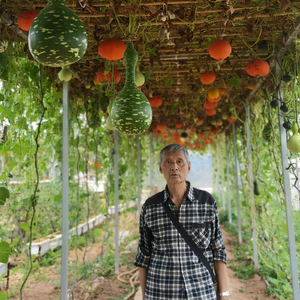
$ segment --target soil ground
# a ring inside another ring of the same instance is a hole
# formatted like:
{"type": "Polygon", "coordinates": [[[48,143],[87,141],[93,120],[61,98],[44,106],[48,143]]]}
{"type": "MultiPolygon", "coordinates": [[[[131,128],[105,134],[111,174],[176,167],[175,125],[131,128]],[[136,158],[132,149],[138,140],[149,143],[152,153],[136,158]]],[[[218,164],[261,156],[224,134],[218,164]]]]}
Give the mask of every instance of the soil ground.
{"type": "MultiPolygon", "coordinates": [[[[73,297],[69,297],[69,300],[121,300],[132,291],[129,284],[124,284],[116,278],[93,275],[89,278],[80,280],[73,289],[73,297]]],[[[235,263],[235,258],[232,252],[237,237],[227,232],[222,228],[224,242],[227,250],[228,268],[227,268],[229,283],[230,296],[228,300],[265,300],[274,298],[265,294],[266,285],[259,275],[255,275],[253,278],[246,280],[240,280],[234,275],[234,271],[230,268],[230,264],[235,263]]],[[[54,265],[46,267],[38,267],[29,278],[23,292],[23,300],[59,300],[60,280],[59,270],[60,268],[59,258],[54,265]]],[[[84,257],[84,249],[77,251],[78,261],[82,263],[83,256],[87,262],[94,266],[96,270],[99,266],[99,255],[102,245],[102,240],[88,248],[84,257]],[[94,261],[98,258],[98,262],[94,261]]],[[[130,233],[138,233],[138,224],[137,214],[129,213],[121,213],[119,220],[119,231],[128,230],[128,226],[135,224],[135,226],[130,226],[130,233]]],[[[9,277],[9,282],[10,292],[22,281],[23,274],[17,272],[9,277]]],[[[69,253],[69,265],[72,265],[76,259],[76,252],[73,248],[69,253]]],[[[126,265],[120,265],[120,273],[125,272],[135,267],[129,263],[126,265]]],[[[132,248],[126,251],[133,261],[136,251],[136,243],[132,248]]],[[[69,274],[69,282],[74,282],[74,275],[71,271],[69,274]]],[[[17,291],[15,291],[15,295],[9,299],[15,300],[20,299],[17,291]]],[[[109,224],[109,228],[113,230],[114,225],[112,220],[109,224]]],[[[104,248],[104,256],[107,249],[107,244],[104,248]]],[[[113,245],[113,235],[110,242],[113,245]]],[[[4,288],[7,281],[3,281],[4,288]]],[[[134,300],[134,297],[129,298],[134,300]]]]}

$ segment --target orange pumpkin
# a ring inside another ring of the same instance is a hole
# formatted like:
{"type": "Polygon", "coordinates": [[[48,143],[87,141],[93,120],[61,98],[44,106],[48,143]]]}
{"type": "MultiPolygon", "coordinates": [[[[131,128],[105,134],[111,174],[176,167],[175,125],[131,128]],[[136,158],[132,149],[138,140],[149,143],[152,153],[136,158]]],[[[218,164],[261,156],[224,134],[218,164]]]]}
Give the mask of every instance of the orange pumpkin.
{"type": "Polygon", "coordinates": [[[214,82],[216,77],[216,76],[212,71],[208,71],[206,72],[205,72],[200,75],[200,79],[201,83],[206,84],[210,84],[214,82]]]}
{"type": "Polygon", "coordinates": [[[198,118],[196,122],[200,124],[202,124],[204,121],[204,119],[202,118],[198,118]]]}
{"type": "MultiPolygon", "coordinates": [[[[104,80],[108,80],[110,83],[112,79],[112,72],[111,70],[108,74],[104,74],[105,69],[100,69],[97,73],[97,81],[99,82],[103,82],[104,80]]],[[[118,83],[120,81],[121,77],[121,76],[118,70],[114,69],[113,71],[113,75],[115,79],[115,82],[118,83]]]]}
{"type": "Polygon", "coordinates": [[[162,103],[162,98],[158,96],[155,96],[148,99],[149,102],[151,107],[159,107],[162,103]]]}
{"type": "Polygon", "coordinates": [[[166,133],[161,136],[165,139],[168,138],[168,134],[166,133]]]}
{"type": "Polygon", "coordinates": [[[218,133],[218,129],[217,128],[213,128],[211,131],[212,134],[217,134],[218,133]]]}
{"type": "Polygon", "coordinates": [[[179,139],[180,138],[180,134],[177,132],[176,131],[173,135],[174,140],[179,139]]]}
{"type": "Polygon", "coordinates": [[[267,75],[269,72],[269,65],[266,61],[259,59],[253,59],[247,64],[246,68],[246,72],[251,76],[257,76],[255,75],[263,76],[267,75]]]}
{"type": "Polygon", "coordinates": [[[183,124],[180,122],[176,122],[175,127],[178,128],[178,129],[183,127],[183,124]]]}
{"type": "Polygon", "coordinates": [[[203,132],[199,132],[198,135],[199,138],[203,138],[204,137],[204,133],[203,132]]]}
{"type": "Polygon", "coordinates": [[[138,87],[137,87],[141,92],[142,87],[140,86],[138,87]]]}
{"type": "Polygon", "coordinates": [[[222,60],[228,57],[231,53],[232,49],[230,43],[225,40],[217,40],[213,42],[212,42],[209,47],[209,53],[211,57],[217,60],[222,60]]]}
{"type": "Polygon", "coordinates": [[[200,145],[200,144],[196,142],[194,145],[195,150],[196,149],[199,149],[200,145]]]}
{"type": "Polygon", "coordinates": [[[231,123],[236,121],[236,119],[234,119],[230,116],[228,116],[228,121],[231,122],[231,123]]]}
{"type": "Polygon", "coordinates": [[[255,84],[248,83],[247,86],[248,89],[253,90],[255,86],[253,85],[255,84]]]}
{"type": "Polygon", "coordinates": [[[220,101],[221,97],[221,95],[220,95],[216,98],[212,99],[208,96],[207,95],[207,100],[210,102],[215,103],[220,101]]]}
{"type": "Polygon", "coordinates": [[[180,146],[184,147],[186,145],[184,141],[180,141],[179,144],[180,146]]]}
{"type": "Polygon", "coordinates": [[[101,41],[98,46],[98,53],[100,56],[109,60],[118,60],[123,58],[125,50],[126,50],[126,45],[123,41],[116,39],[107,39],[102,41],[101,41]]]}
{"type": "Polygon", "coordinates": [[[225,88],[221,88],[219,91],[220,96],[221,95],[224,95],[226,93],[226,89],[225,88]]]}
{"type": "Polygon", "coordinates": [[[214,108],[212,109],[205,109],[205,114],[209,116],[212,116],[216,114],[216,109],[214,108]]]}
{"type": "Polygon", "coordinates": [[[217,103],[213,103],[213,102],[207,100],[204,104],[204,108],[209,109],[215,108],[217,105],[217,103]]]}
{"type": "Polygon", "coordinates": [[[158,130],[157,125],[154,125],[154,123],[151,127],[151,129],[155,132],[158,130]]]}
{"type": "Polygon", "coordinates": [[[214,89],[210,89],[208,92],[208,97],[211,99],[215,99],[219,97],[219,91],[217,89],[213,88],[214,89]]]}
{"type": "Polygon", "coordinates": [[[161,136],[161,131],[159,130],[157,130],[156,133],[157,136],[161,136]]]}
{"type": "Polygon", "coordinates": [[[163,131],[167,129],[167,125],[162,123],[158,123],[160,124],[157,124],[157,127],[159,131],[163,131]]]}
{"type": "Polygon", "coordinates": [[[30,28],[33,21],[38,14],[39,12],[35,10],[29,10],[22,12],[18,17],[17,22],[19,27],[24,31],[29,31],[30,28]]]}

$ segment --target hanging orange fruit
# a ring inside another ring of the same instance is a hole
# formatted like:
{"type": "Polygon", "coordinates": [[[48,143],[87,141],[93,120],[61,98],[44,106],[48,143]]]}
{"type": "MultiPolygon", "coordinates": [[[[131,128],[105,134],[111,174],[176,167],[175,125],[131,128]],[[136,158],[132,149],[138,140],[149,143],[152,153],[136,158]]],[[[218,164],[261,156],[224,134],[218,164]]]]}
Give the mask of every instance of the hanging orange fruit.
{"type": "Polygon", "coordinates": [[[161,136],[161,131],[159,130],[157,130],[156,133],[157,136],[161,136]]]}
{"type": "Polygon", "coordinates": [[[183,124],[180,122],[176,122],[175,127],[178,128],[178,129],[183,127],[183,124]]]}
{"type": "Polygon", "coordinates": [[[149,101],[151,107],[159,107],[162,103],[162,99],[161,97],[157,95],[158,96],[151,97],[147,100],[149,101]]]}
{"type": "Polygon", "coordinates": [[[158,130],[157,125],[154,125],[154,123],[151,127],[151,129],[155,132],[158,130]]]}
{"type": "Polygon", "coordinates": [[[204,133],[203,132],[199,132],[198,135],[199,138],[203,138],[204,137],[204,133]]]}
{"type": "Polygon", "coordinates": [[[160,124],[157,124],[157,127],[159,131],[163,131],[167,129],[167,125],[162,123],[158,123],[160,124]]]}
{"type": "Polygon", "coordinates": [[[216,78],[216,76],[212,71],[209,71],[205,72],[201,74],[200,75],[200,79],[201,83],[206,84],[210,84],[214,82],[216,78]]]}
{"type": "Polygon", "coordinates": [[[166,133],[161,136],[165,139],[168,138],[168,134],[166,133]]]}
{"type": "Polygon", "coordinates": [[[228,116],[228,121],[231,122],[231,123],[236,121],[236,119],[235,119],[230,116],[228,116]]]}
{"type": "Polygon", "coordinates": [[[217,103],[214,103],[207,100],[204,104],[204,108],[209,109],[211,109],[217,107],[217,103]]]}
{"type": "Polygon", "coordinates": [[[209,116],[215,115],[216,113],[216,109],[214,108],[212,109],[205,109],[205,114],[209,116]]]}
{"type": "Polygon", "coordinates": [[[253,85],[255,84],[249,83],[248,82],[247,87],[248,89],[253,90],[255,86],[253,85]]]}
{"type": "MultiPolygon", "coordinates": [[[[110,72],[107,74],[103,73],[106,71],[104,69],[100,69],[97,73],[97,81],[101,83],[102,82],[105,80],[108,80],[110,83],[112,80],[112,71],[108,71],[110,72]]],[[[115,82],[118,83],[120,81],[121,77],[121,76],[118,70],[114,69],[113,71],[113,75],[115,79],[115,82]]]]}
{"type": "Polygon", "coordinates": [[[200,117],[199,117],[196,122],[200,124],[202,124],[204,121],[204,119],[200,117]]]}
{"type": "Polygon", "coordinates": [[[218,98],[219,97],[219,93],[218,89],[212,88],[214,89],[210,89],[208,92],[208,97],[213,100],[214,99],[218,98]]]}
{"type": "Polygon", "coordinates": [[[112,61],[122,59],[124,55],[124,53],[126,49],[126,45],[123,41],[116,39],[107,39],[102,41],[101,41],[98,46],[98,54],[102,57],[112,61]]]}
{"type": "Polygon", "coordinates": [[[29,10],[22,12],[18,17],[17,22],[19,27],[24,31],[29,31],[30,28],[33,21],[38,14],[39,12],[35,10],[29,10]]]}
{"type": "Polygon", "coordinates": [[[222,60],[228,57],[231,53],[232,49],[230,43],[225,40],[216,40],[209,45],[209,53],[211,57],[217,60],[222,60]]]}
{"type": "Polygon", "coordinates": [[[180,138],[180,134],[177,132],[176,131],[173,135],[174,140],[175,139],[179,139],[180,138]]]}
{"type": "Polygon", "coordinates": [[[269,65],[266,61],[259,59],[253,59],[247,64],[246,68],[246,72],[251,76],[258,76],[256,75],[262,76],[266,76],[269,72],[269,65]]]}

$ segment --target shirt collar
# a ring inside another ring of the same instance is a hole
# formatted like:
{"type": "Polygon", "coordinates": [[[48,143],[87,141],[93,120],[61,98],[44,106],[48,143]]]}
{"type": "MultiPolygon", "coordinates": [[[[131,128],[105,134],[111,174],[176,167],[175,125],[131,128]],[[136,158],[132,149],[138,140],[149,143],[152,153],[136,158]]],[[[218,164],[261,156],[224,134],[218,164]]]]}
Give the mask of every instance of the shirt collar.
{"type": "MultiPolygon", "coordinates": [[[[186,181],[186,183],[189,187],[189,188],[186,198],[190,200],[192,202],[194,199],[194,190],[192,186],[189,181],[186,181]]],[[[165,201],[170,197],[169,192],[167,185],[166,186],[164,192],[164,201],[165,201]]]]}

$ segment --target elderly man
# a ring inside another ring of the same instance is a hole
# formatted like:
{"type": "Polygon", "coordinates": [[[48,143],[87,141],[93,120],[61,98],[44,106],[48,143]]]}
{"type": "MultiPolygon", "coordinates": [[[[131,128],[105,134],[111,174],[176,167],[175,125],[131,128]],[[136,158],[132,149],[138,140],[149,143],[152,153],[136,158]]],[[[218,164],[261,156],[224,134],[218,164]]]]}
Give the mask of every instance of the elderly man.
{"type": "Polygon", "coordinates": [[[180,223],[206,258],[210,265],[215,271],[219,286],[218,298],[222,300],[228,300],[226,264],[226,254],[219,223],[216,202],[208,192],[194,188],[186,179],[191,167],[187,150],[179,145],[173,144],[166,147],[161,151],[159,168],[167,183],[165,190],[149,198],[142,207],[140,218],[140,236],[137,255],[134,263],[139,269],[139,276],[143,299],[148,300],[215,300],[216,296],[211,275],[208,270],[191,249],[174,225],[163,207],[163,202],[167,203],[180,223]]]}

